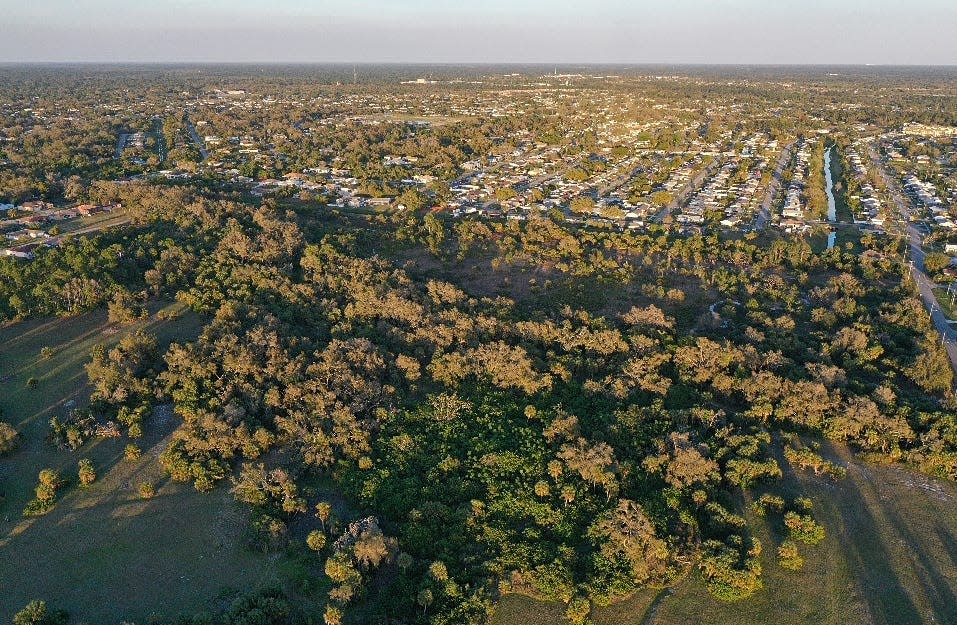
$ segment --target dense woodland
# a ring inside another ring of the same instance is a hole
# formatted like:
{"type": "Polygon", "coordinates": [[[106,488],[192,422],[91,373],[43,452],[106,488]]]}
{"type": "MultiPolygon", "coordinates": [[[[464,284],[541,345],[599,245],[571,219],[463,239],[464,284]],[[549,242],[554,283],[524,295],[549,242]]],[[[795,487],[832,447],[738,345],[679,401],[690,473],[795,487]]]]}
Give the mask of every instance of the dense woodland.
{"type": "MultiPolygon", "coordinates": [[[[518,592],[563,602],[572,623],[585,623],[593,606],[613,602],[644,586],[665,586],[687,574],[701,575],[717,601],[745,600],[762,588],[761,550],[777,553],[777,566],[801,568],[803,545],[818,543],[829,530],[816,521],[813,501],[780,497],[775,488],[784,471],[813,471],[839,480],[843,469],[822,457],[821,441],[844,442],[870,461],[904,463],[933,475],[957,480],[957,429],[951,365],[904,270],[896,241],[864,236],[861,251],[840,247],[817,254],[806,239],[769,233],[732,235],[712,227],[688,236],[665,224],[630,233],[566,224],[559,215],[519,222],[442,218],[423,210],[371,215],[334,211],[314,197],[258,199],[200,184],[176,186],[90,180],[91,162],[73,159],[49,169],[60,126],[32,134],[15,160],[18,177],[2,174],[7,196],[63,195],[70,175],[85,197],[121,203],[132,219],[127,226],[38,251],[34,261],[0,258],[0,320],[77,314],[104,306],[120,326],[143,316],[148,302],[177,300],[204,320],[199,338],[160,349],[155,337],[140,331],[90,355],[91,404],[71,421],[52,424],[52,442],[73,447],[110,422],[128,438],[133,455],[157,408],[172,406],[178,427],[160,462],[171,477],[201,490],[228,489],[253,511],[248,548],[278,551],[308,547],[311,577],[292,593],[269,591],[244,598],[219,617],[184,618],[180,624],[281,622],[481,624],[501,593],[518,592]],[[780,526],[781,544],[760,544],[744,516],[748,508],[780,526]],[[322,492],[331,489],[357,514],[345,518],[322,492]],[[301,605],[321,605],[319,617],[301,605]]],[[[379,153],[418,153],[435,173],[450,172],[470,155],[485,152],[519,127],[513,118],[449,126],[412,138],[382,127],[298,141],[295,165],[306,166],[320,145],[339,152],[370,181],[387,179],[379,153]]],[[[542,137],[582,135],[566,147],[589,154],[587,135],[569,112],[554,113],[568,124],[530,117],[525,128],[542,137]]],[[[732,90],[758,105],[769,95],[763,88],[713,85],[716,99],[732,90]]],[[[110,142],[90,126],[88,153],[109,160],[110,142]]],[[[703,91],[700,85],[676,83],[659,87],[668,98],[703,91]]],[[[808,102],[826,101],[834,84],[808,90],[808,102]]],[[[831,111],[853,124],[874,110],[831,111]]],[[[654,140],[680,144],[693,138],[660,132],[654,140]]],[[[953,112],[930,112],[926,121],[954,121],[953,112]]],[[[802,124],[802,113],[780,124],[802,124]]],[[[19,142],[16,126],[3,132],[19,142]]]]}

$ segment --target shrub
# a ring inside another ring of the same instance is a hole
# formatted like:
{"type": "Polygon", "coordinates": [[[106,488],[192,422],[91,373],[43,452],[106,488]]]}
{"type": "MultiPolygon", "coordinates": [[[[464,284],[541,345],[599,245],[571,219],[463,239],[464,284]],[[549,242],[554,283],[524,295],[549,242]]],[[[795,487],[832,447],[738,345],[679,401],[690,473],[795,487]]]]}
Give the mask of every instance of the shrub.
{"type": "Polygon", "coordinates": [[[150,482],[143,482],[139,485],[138,489],[140,497],[144,499],[149,499],[155,496],[155,486],[150,482]]]}
{"type": "Polygon", "coordinates": [[[99,426],[95,417],[89,409],[76,411],[64,420],[55,416],[50,419],[50,440],[59,448],[75,451],[90,439],[98,435],[99,426]]]}
{"type": "Polygon", "coordinates": [[[141,457],[142,453],[141,449],[136,445],[131,443],[126,445],[124,449],[124,458],[129,461],[133,461],[137,460],[141,457]]]}
{"type": "Polygon", "coordinates": [[[803,569],[804,559],[800,554],[797,545],[792,541],[788,540],[783,542],[778,549],[779,564],[783,568],[795,571],[803,569]]]}
{"type": "Polygon", "coordinates": [[[588,616],[591,610],[591,605],[588,599],[580,596],[576,596],[569,601],[566,610],[566,617],[568,621],[575,625],[581,625],[587,622],[588,616]]]}
{"type": "Polygon", "coordinates": [[[4,455],[13,451],[19,446],[19,436],[16,430],[9,424],[5,422],[0,422],[0,456],[4,455]]]}
{"type": "Polygon", "coordinates": [[[13,625],[65,625],[68,621],[68,614],[61,610],[49,610],[45,602],[38,600],[33,600],[13,617],[13,625]]]}
{"type": "Polygon", "coordinates": [[[816,522],[811,515],[802,515],[795,512],[787,512],[784,516],[784,522],[789,531],[791,536],[795,539],[810,545],[816,544],[822,541],[825,537],[825,531],[824,527],[816,522]]]}
{"type": "Polygon", "coordinates": [[[81,459],[78,464],[78,477],[79,481],[82,486],[88,486],[94,482],[97,476],[92,462],[88,459],[81,459]]]}
{"type": "Polygon", "coordinates": [[[706,580],[709,592],[717,598],[726,601],[734,601],[747,598],[763,587],[759,557],[761,549],[760,542],[752,537],[751,542],[750,550],[744,538],[733,534],[725,542],[710,540],[704,542],[699,566],[706,580]]]}
{"type": "Polygon", "coordinates": [[[343,613],[341,609],[331,604],[326,606],[323,617],[325,625],[341,625],[343,617],[343,613]]]}
{"type": "Polygon", "coordinates": [[[54,489],[60,488],[58,487],[62,485],[62,480],[61,480],[58,472],[52,469],[44,469],[39,472],[38,479],[40,484],[47,485],[54,489]]]}
{"type": "Polygon", "coordinates": [[[29,516],[43,515],[53,509],[56,499],[56,492],[63,485],[59,475],[55,470],[49,469],[45,469],[40,471],[38,478],[38,484],[35,491],[37,497],[30,501],[25,508],[23,514],[29,516]]]}

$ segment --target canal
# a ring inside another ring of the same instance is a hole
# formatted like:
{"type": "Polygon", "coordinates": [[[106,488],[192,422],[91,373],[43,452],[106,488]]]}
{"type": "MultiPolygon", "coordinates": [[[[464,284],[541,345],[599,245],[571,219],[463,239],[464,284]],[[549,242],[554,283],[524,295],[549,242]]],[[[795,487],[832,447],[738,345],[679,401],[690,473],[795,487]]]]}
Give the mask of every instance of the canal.
{"type": "MultiPolygon", "coordinates": [[[[828,221],[833,223],[837,221],[836,214],[836,203],[834,193],[834,184],[831,171],[831,156],[834,146],[832,145],[825,151],[824,158],[825,186],[827,201],[827,213],[828,221]]],[[[835,246],[836,232],[832,229],[828,236],[827,249],[831,249],[835,246]]]]}

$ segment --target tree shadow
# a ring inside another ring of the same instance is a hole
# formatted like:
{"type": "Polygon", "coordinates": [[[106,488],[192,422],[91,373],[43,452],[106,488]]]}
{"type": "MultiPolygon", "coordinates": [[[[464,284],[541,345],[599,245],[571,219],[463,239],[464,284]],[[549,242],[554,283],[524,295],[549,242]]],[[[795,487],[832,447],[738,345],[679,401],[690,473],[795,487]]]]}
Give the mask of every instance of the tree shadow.
{"type": "Polygon", "coordinates": [[[935,532],[940,540],[950,559],[953,566],[957,567],[957,540],[941,523],[935,523],[935,532]]]}
{"type": "MultiPolygon", "coordinates": [[[[841,483],[837,495],[841,500],[838,508],[841,518],[841,539],[851,571],[856,579],[874,622],[879,625],[898,625],[922,623],[924,620],[900,579],[894,567],[895,560],[886,546],[877,521],[872,513],[858,482],[851,473],[841,483]]],[[[838,455],[830,446],[826,445],[829,457],[838,455]]]]}
{"type": "MultiPolygon", "coordinates": [[[[911,530],[908,523],[893,509],[889,506],[884,509],[889,522],[906,542],[913,562],[916,575],[920,581],[923,592],[930,604],[935,616],[934,623],[957,623],[957,596],[948,579],[940,570],[939,563],[923,546],[921,541],[911,530]]],[[[951,558],[955,558],[957,545],[951,535],[938,525],[937,533],[951,558]]]]}
{"type": "Polygon", "coordinates": [[[841,508],[845,536],[849,538],[845,543],[850,563],[858,578],[865,599],[876,622],[891,625],[907,623],[920,623],[922,619],[916,607],[904,588],[891,564],[892,558],[883,543],[877,523],[867,508],[867,504],[857,489],[845,488],[846,501],[841,508]]]}

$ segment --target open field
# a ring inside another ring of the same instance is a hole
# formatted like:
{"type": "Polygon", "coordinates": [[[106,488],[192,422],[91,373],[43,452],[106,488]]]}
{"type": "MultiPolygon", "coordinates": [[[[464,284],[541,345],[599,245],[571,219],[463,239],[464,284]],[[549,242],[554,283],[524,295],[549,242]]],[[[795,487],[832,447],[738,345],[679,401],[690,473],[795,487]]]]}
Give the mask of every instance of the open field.
{"type": "Polygon", "coordinates": [[[87,234],[127,223],[130,219],[125,210],[110,212],[105,212],[75,219],[60,224],[61,233],[74,235],[87,234]]]}
{"type": "MultiPolygon", "coordinates": [[[[846,449],[831,449],[849,469],[848,477],[837,483],[805,474],[787,475],[783,488],[788,496],[803,495],[813,499],[815,513],[828,529],[826,541],[815,547],[800,545],[806,568],[799,572],[786,571],[776,564],[775,552],[781,538],[765,523],[761,532],[764,589],[749,600],[727,604],[711,598],[696,573],[682,581],[650,611],[655,594],[646,590],[618,606],[596,609],[591,617],[596,625],[684,625],[692,622],[719,625],[899,625],[957,623],[957,486],[895,467],[867,465],[852,460],[846,449]]],[[[494,625],[565,623],[560,606],[514,595],[504,598],[492,621],[494,625]]]]}
{"type": "Polygon", "coordinates": [[[23,434],[20,450],[0,460],[0,490],[6,497],[0,508],[0,622],[8,623],[14,613],[32,599],[43,598],[56,607],[66,609],[82,622],[109,624],[125,619],[145,624],[152,613],[166,617],[202,610],[226,587],[250,589],[272,582],[277,577],[276,561],[241,548],[246,511],[233,502],[225,487],[204,496],[186,485],[169,483],[156,460],[174,426],[167,410],[160,410],[146,423],[142,458],[132,462],[122,459],[126,439],[93,439],[76,452],[58,450],[45,440],[50,416],[65,413],[64,403],[72,399],[81,406],[88,394],[83,366],[95,344],[113,345],[129,330],[143,329],[157,335],[161,345],[196,336],[201,320],[188,313],[173,321],[149,320],[118,328],[107,324],[105,310],[71,318],[32,321],[0,327],[0,403],[5,419],[23,434]],[[33,494],[37,473],[44,467],[57,468],[70,483],[61,490],[55,509],[42,517],[23,517],[20,512],[33,494]],[[97,471],[98,480],[88,488],[77,487],[77,460],[91,458],[97,471]],[[137,486],[145,480],[156,484],[156,496],[149,500],[140,499],[137,486]],[[55,353],[47,360],[40,358],[40,348],[49,346],[55,353]],[[33,376],[38,385],[31,390],[26,383],[33,376]]]}

